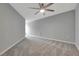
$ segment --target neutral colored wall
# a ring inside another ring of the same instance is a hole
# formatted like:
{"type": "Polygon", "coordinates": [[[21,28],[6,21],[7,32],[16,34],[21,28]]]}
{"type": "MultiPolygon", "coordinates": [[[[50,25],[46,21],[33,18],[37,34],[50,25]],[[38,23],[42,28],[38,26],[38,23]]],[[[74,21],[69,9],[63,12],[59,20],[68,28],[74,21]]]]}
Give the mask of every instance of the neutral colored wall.
{"type": "Polygon", "coordinates": [[[74,10],[72,11],[71,11],[64,13],[53,16],[48,17],[43,19],[38,20],[27,24],[30,30],[29,33],[29,35],[35,35],[49,38],[53,39],[66,41],[70,42],[74,42],[75,38],[75,14],[74,10]]]}
{"type": "Polygon", "coordinates": [[[5,49],[9,47],[17,41],[25,37],[25,21],[23,17],[22,19],[22,15],[21,17],[9,4],[0,4],[0,53],[5,50],[5,49]]]}
{"type": "Polygon", "coordinates": [[[77,4],[77,6],[75,10],[75,38],[76,40],[75,39],[77,47],[79,48],[79,4],[77,4]]]}

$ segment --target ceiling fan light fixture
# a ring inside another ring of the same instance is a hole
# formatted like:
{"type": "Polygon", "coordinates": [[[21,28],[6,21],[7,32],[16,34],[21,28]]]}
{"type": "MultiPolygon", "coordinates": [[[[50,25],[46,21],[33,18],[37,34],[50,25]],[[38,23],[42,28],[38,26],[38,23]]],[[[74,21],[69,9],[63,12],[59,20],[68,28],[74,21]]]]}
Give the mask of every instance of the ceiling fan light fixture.
{"type": "Polygon", "coordinates": [[[48,9],[49,5],[50,6],[55,3],[50,3],[46,4],[42,3],[39,3],[39,7],[38,8],[34,7],[30,7],[30,9],[34,9],[38,10],[35,14],[35,15],[39,13],[39,12],[43,14],[44,16],[46,11],[54,12],[56,10],[48,9]]]}
{"type": "Polygon", "coordinates": [[[45,12],[45,9],[41,9],[40,12],[43,13],[45,12]]]}

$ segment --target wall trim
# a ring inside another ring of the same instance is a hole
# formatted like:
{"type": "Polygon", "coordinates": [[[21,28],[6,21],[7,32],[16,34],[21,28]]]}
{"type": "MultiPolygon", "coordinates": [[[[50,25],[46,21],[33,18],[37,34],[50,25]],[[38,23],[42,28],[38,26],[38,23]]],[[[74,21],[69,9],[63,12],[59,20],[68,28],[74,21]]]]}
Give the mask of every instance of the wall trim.
{"type": "Polygon", "coordinates": [[[75,44],[75,42],[69,42],[67,41],[54,39],[45,37],[34,35],[29,35],[25,37],[33,37],[45,39],[49,40],[53,40],[63,42],[70,44],[75,44]]]}
{"type": "Polygon", "coordinates": [[[76,48],[79,50],[79,48],[78,44],[75,43],[76,48]]]}
{"type": "Polygon", "coordinates": [[[10,46],[4,50],[0,53],[0,56],[4,54],[6,52],[17,44],[25,39],[25,37],[24,37],[20,39],[10,46]]]}

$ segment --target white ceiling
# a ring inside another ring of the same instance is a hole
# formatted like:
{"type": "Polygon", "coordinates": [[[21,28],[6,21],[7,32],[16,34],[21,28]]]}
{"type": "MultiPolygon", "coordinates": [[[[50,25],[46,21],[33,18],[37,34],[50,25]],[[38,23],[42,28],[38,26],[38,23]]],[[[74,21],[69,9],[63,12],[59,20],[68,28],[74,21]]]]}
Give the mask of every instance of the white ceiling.
{"type": "Polygon", "coordinates": [[[47,8],[51,9],[54,9],[56,11],[54,12],[50,12],[46,11],[45,13],[46,15],[45,16],[40,13],[36,15],[33,14],[37,11],[39,10],[30,9],[27,7],[38,7],[40,6],[36,3],[12,3],[10,4],[15,10],[16,8],[16,11],[20,13],[26,20],[28,23],[28,21],[32,21],[40,19],[46,17],[51,16],[65,12],[72,10],[74,10],[76,6],[76,3],[56,3],[54,4],[47,8]]]}

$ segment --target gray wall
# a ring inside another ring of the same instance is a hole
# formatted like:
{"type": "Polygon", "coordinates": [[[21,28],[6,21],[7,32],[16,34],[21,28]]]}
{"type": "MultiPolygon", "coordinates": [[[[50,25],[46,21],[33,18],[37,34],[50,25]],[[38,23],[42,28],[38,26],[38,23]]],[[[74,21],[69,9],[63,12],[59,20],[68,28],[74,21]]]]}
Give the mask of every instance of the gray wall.
{"type": "Polygon", "coordinates": [[[9,47],[17,41],[25,37],[25,21],[23,17],[22,19],[22,15],[21,17],[9,4],[0,4],[0,53],[5,50],[5,49],[9,47]]]}
{"type": "Polygon", "coordinates": [[[74,10],[72,11],[71,11],[57,15],[48,17],[43,19],[38,20],[27,24],[30,30],[29,33],[29,35],[35,35],[44,37],[49,38],[60,40],[71,42],[74,42],[75,38],[75,14],[74,10]]]}
{"type": "Polygon", "coordinates": [[[79,48],[79,5],[78,3],[75,11],[75,38],[76,40],[75,39],[77,47],[79,48]]]}

